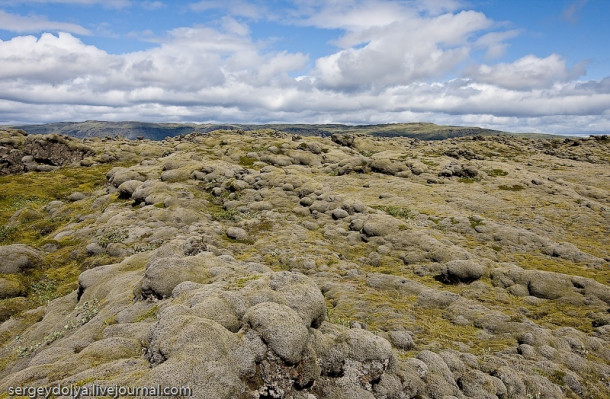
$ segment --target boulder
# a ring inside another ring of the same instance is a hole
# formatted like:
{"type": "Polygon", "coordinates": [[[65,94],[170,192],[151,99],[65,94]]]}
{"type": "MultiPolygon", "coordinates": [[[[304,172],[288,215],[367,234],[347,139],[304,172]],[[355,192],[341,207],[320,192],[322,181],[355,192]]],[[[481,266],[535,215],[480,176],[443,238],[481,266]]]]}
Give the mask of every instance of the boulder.
{"type": "Polygon", "coordinates": [[[143,182],[139,180],[127,180],[119,185],[118,187],[119,193],[119,198],[126,199],[131,198],[133,194],[139,186],[140,187],[143,183],[143,182]]]}
{"type": "Polygon", "coordinates": [[[354,145],[354,136],[349,134],[332,134],[331,136],[331,140],[336,143],[342,146],[351,147],[355,146],[354,145]]]}
{"type": "MultiPolygon", "coordinates": [[[[206,282],[210,276],[207,267],[206,261],[209,257],[204,258],[200,256],[193,256],[185,258],[177,257],[158,258],[154,259],[147,265],[144,277],[142,281],[141,288],[142,295],[145,297],[153,296],[159,298],[170,297],[174,288],[180,283],[184,281],[190,281],[198,283],[206,282]]],[[[215,262],[221,262],[219,259],[215,262]]]]}
{"type": "Polygon", "coordinates": [[[0,246],[0,258],[2,261],[0,264],[0,274],[8,274],[21,273],[27,270],[43,266],[42,253],[39,251],[33,248],[23,244],[12,244],[14,245],[0,246]]]}
{"type": "Polygon", "coordinates": [[[470,260],[454,260],[446,263],[444,266],[440,276],[442,281],[449,283],[461,283],[459,282],[468,283],[479,279],[485,274],[485,269],[482,265],[470,260]]]}
{"type": "Polygon", "coordinates": [[[73,202],[81,200],[86,198],[87,197],[86,194],[85,194],[81,192],[74,192],[68,197],[69,201],[73,202]]]}
{"type": "Polygon", "coordinates": [[[130,180],[146,181],[146,176],[134,170],[123,167],[115,167],[106,174],[106,178],[109,183],[116,187],[119,187],[123,183],[130,180]]]}
{"type": "Polygon", "coordinates": [[[388,334],[391,343],[396,347],[403,350],[409,350],[413,349],[414,345],[413,339],[409,333],[404,331],[390,331],[388,334]]]}
{"type": "Polygon", "coordinates": [[[473,178],[478,176],[478,170],[472,165],[463,165],[455,161],[453,161],[444,167],[438,174],[439,177],[452,177],[473,178]]]}
{"type": "Polygon", "coordinates": [[[271,302],[266,302],[253,306],[244,316],[244,323],[261,335],[261,337],[277,355],[290,364],[297,364],[301,359],[304,348],[308,341],[308,329],[303,325],[302,320],[294,310],[287,306],[271,302]]]}
{"type": "Polygon", "coordinates": [[[25,291],[22,285],[18,280],[0,277],[0,300],[2,299],[16,297],[22,295],[25,291]]]}
{"type": "Polygon", "coordinates": [[[530,274],[530,278],[528,288],[530,295],[546,299],[556,299],[570,293],[572,290],[572,284],[568,276],[550,272],[537,271],[530,274]]]}
{"type": "Polygon", "coordinates": [[[334,209],[332,212],[332,218],[335,220],[341,219],[346,217],[350,215],[349,214],[346,210],[338,208],[339,209],[334,209]]]}
{"type": "Polygon", "coordinates": [[[245,239],[248,238],[248,233],[244,229],[237,227],[231,227],[227,229],[226,234],[229,238],[240,241],[245,239]]]}
{"type": "Polygon", "coordinates": [[[388,159],[375,159],[370,163],[370,167],[373,172],[376,172],[391,175],[396,175],[397,173],[406,171],[408,168],[405,163],[394,162],[388,159]]]}

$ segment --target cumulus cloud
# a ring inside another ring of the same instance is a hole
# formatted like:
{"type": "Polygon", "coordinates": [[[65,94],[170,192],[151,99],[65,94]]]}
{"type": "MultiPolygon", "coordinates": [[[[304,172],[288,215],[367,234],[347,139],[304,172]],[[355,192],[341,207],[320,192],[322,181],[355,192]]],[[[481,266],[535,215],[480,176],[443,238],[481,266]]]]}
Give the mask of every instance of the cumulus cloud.
{"type": "Polygon", "coordinates": [[[476,48],[482,48],[486,50],[486,59],[494,59],[503,56],[510,44],[506,41],[520,35],[522,30],[512,29],[511,30],[499,32],[490,32],[483,35],[474,42],[476,48]]]}
{"type": "Polygon", "coordinates": [[[470,36],[474,33],[489,26],[490,22],[483,14],[470,11],[464,11],[457,14],[447,14],[430,18],[407,18],[382,26],[348,33],[338,41],[345,49],[326,57],[317,60],[314,75],[324,87],[349,90],[356,89],[376,89],[396,85],[402,85],[421,80],[438,77],[451,71],[468,57],[471,47],[468,43],[470,36]]]}
{"type": "Polygon", "coordinates": [[[0,69],[0,82],[3,86],[19,83],[25,84],[37,82],[47,83],[51,85],[84,77],[103,74],[120,59],[115,59],[93,46],[86,46],[78,39],[68,33],[60,33],[56,36],[49,33],[44,33],[38,38],[34,36],[19,36],[7,41],[0,41],[0,58],[2,67],[0,69]]]}
{"type": "Polygon", "coordinates": [[[497,52],[507,38],[513,37],[514,33],[504,35],[500,33],[478,41],[480,35],[494,24],[482,13],[471,11],[451,12],[458,8],[458,2],[449,0],[428,1],[422,0],[403,2],[347,0],[339,0],[334,2],[312,1],[299,3],[293,23],[327,29],[340,29],[346,32],[333,43],[339,47],[337,52],[317,60],[315,69],[311,74],[320,86],[330,89],[351,91],[358,90],[378,90],[395,85],[402,85],[438,77],[453,72],[454,68],[467,59],[474,48],[497,52]]]}
{"type": "Polygon", "coordinates": [[[0,9],[0,30],[4,30],[19,33],[49,31],[61,31],[84,35],[88,35],[91,33],[85,28],[76,24],[54,21],[49,21],[46,17],[33,15],[27,16],[22,16],[8,13],[0,9]]]}
{"type": "Polygon", "coordinates": [[[360,30],[375,27],[388,25],[406,18],[409,14],[413,14],[414,10],[411,8],[395,2],[381,1],[363,1],[340,0],[332,2],[316,1],[298,3],[295,13],[300,16],[300,21],[296,20],[301,24],[323,28],[341,28],[350,31],[360,30]]]}
{"type": "Polygon", "coordinates": [[[111,55],[93,46],[87,45],[69,33],[61,33],[57,36],[47,33],[37,38],[33,36],[17,37],[5,42],[0,41],[0,89],[3,98],[27,102],[75,103],[79,101],[89,104],[103,104],[123,106],[130,102],[196,102],[204,91],[215,90],[219,87],[246,82],[252,88],[288,79],[287,72],[304,67],[308,57],[299,53],[260,53],[248,37],[220,32],[209,28],[197,27],[177,29],[171,32],[165,42],[149,50],[119,55],[111,55]]]}
{"type": "Polygon", "coordinates": [[[540,58],[534,55],[528,55],[519,59],[512,63],[502,63],[491,66],[487,65],[481,65],[471,68],[464,73],[479,82],[486,83],[505,88],[519,90],[525,90],[547,88],[558,82],[562,82],[574,79],[585,74],[585,63],[581,63],[571,68],[567,68],[565,59],[556,54],[552,54],[545,58],[540,58]]]}
{"type": "MultiPolygon", "coordinates": [[[[498,55],[519,31],[503,31],[482,13],[460,10],[453,1],[376,2],[377,12],[368,7],[373,3],[348,0],[325,2],[315,0],[296,4],[290,23],[343,30],[333,53],[313,60],[303,53],[271,50],[254,39],[245,18],[226,17],[212,28],[205,26],[182,27],[149,38],[155,45],[151,49],[116,55],[86,44],[72,33],[43,33],[37,36],[20,36],[0,42],[0,123],[95,119],[114,120],[250,122],[376,123],[430,120],[438,123],[476,125],[504,130],[569,133],[610,129],[610,78],[597,81],[577,81],[584,74],[584,64],[570,68],[561,56],[553,54],[545,58],[529,55],[510,63],[476,65],[464,69],[475,50],[498,55]]],[[[198,2],[200,9],[223,6],[217,2],[198,2]]],[[[247,12],[257,19],[261,14],[247,12]]]]}

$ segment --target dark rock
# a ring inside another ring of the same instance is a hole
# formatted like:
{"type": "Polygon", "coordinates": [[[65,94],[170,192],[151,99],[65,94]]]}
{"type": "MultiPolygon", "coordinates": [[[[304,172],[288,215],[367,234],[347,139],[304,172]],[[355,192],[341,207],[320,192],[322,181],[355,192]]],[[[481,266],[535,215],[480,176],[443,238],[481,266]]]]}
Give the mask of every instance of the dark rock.
{"type": "Polygon", "coordinates": [[[349,134],[335,134],[331,135],[331,140],[336,143],[343,146],[349,147],[353,147],[354,143],[354,136],[349,134]]]}
{"type": "Polygon", "coordinates": [[[50,135],[48,136],[27,136],[23,145],[18,148],[7,144],[0,146],[0,175],[4,175],[17,173],[21,173],[27,170],[42,171],[51,167],[67,165],[79,161],[88,156],[94,155],[94,151],[90,148],[80,145],[73,145],[70,138],[56,135],[50,135]],[[26,164],[30,165],[26,169],[26,164]]]}
{"type": "Polygon", "coordinates": [[[483,266],[473,261],[467,260],[454,260],[445,264],[440,276],[441,280],[447,283],[456,283],[460,282],[469,283],[479,279],[483,276],[485,269],[483,266]]]}

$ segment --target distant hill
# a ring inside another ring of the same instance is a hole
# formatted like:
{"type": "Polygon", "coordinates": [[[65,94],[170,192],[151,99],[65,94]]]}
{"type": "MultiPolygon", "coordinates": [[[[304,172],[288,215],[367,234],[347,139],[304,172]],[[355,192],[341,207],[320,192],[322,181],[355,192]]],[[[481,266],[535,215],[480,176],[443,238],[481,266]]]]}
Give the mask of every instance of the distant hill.
{"type": "MultiPolygon", "coordinates": [[[[167,137],[172,137],[189,134],[194,132],[205,133],[216,130],[245,130],[269,129],[306,136],[329,136],[336,133],[358,133],[381,137],[403,137],[418,138],[424,140],[439,140],[449,138],[477,135],[507,135],[514,134],[496,130],[473,127],[437,125],[432,123],[406,123],[363,125],[323,124],[208,124],[182,123],[153,123],[129,121],[123,122],[87,121],[83,122],[63,122],[35,125],[12,126],[24,130],[31,134],[46,134],[57,133],[79,138],[117,136],[133,139],[140,137],[153,140],[161,140],[167,137]]],[[[542,137],[551,135],[528,134],[527,136],[542,137]]]]}

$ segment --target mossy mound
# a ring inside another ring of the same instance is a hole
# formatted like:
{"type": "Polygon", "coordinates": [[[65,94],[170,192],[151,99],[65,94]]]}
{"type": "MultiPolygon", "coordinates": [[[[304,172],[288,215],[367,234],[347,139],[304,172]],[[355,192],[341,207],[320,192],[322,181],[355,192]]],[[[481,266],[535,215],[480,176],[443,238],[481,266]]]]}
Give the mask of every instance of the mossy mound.
{"type": "MultiPolygon", "coordinates": [[[[0,264],[0,392],[10,386],[67,384],[130,385],[189,385],[196,397],[259,398],[301,397],[426,398],[605,397],[610,373],[610,300],[609,141],[590,138],[573,141],[495,136],[427,141],[404,138],[382,138],[350,133],[327,138],[298,136],[271,130],[191,133],[159,142],[113,138],[79,140],[56,137],[52,141],[90,152],[81,160],[46,170],[0,176],[0,252],[8,260],[0,264]]],[[[29,137],[21,132],[4,131],[1,146],[23,149],[29,137]]]]}

